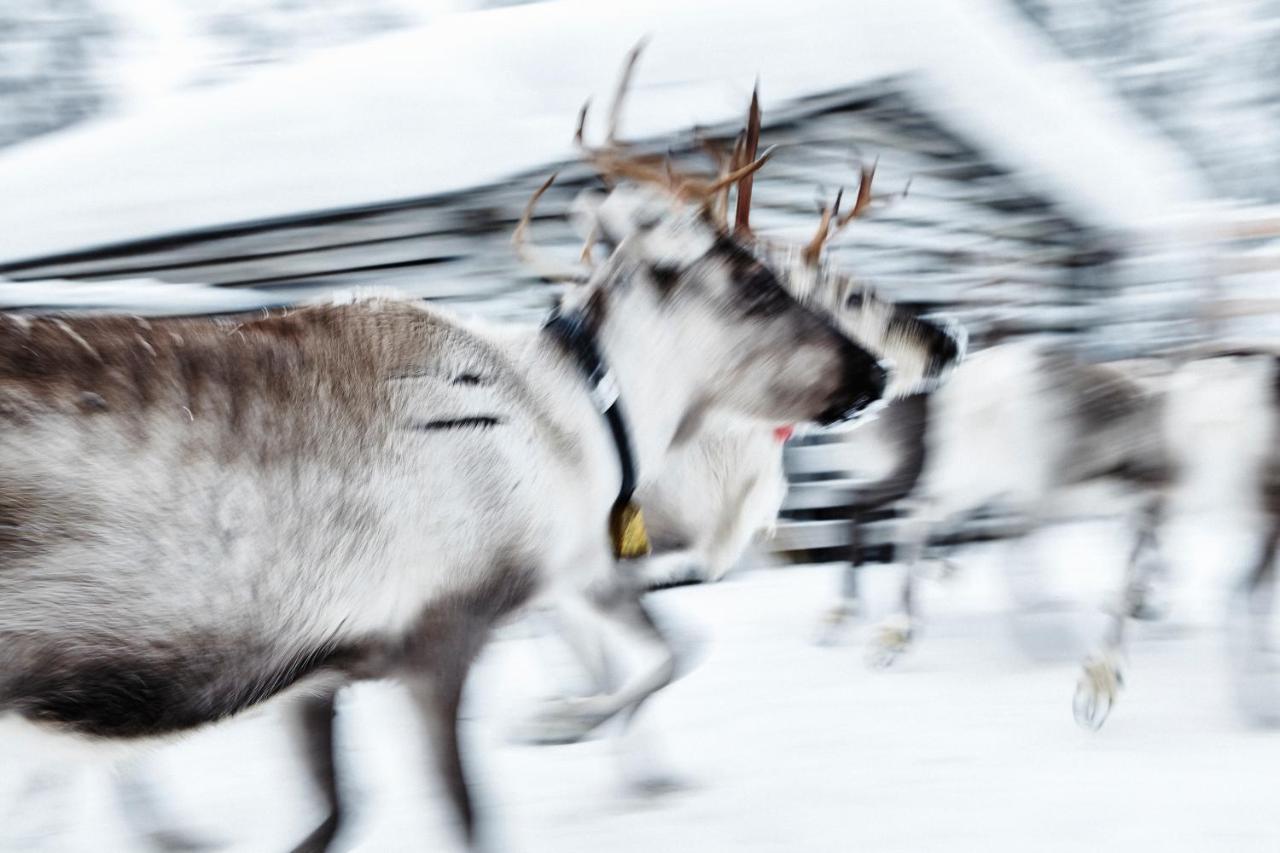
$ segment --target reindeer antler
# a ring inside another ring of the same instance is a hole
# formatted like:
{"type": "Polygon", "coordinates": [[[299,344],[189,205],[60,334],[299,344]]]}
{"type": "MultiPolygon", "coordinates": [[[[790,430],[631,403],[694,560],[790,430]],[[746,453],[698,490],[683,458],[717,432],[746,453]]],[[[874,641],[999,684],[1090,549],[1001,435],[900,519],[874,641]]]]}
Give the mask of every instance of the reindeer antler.
{"type": "MultiPolygon", "coordinates": [[[[699,130],[695,128],[695,138],[700,146],[714,162],[717,175],[723,175],[734,170],[737,166],[739,140],[728,160],[719,145],[714,141],[703,136],[699,130]]],[[[726,186],[716,196],[712,204],[711,212],[713,223],[727,222],[730,189],[726,186]]]]}
{"type": "Polygon", "coordinates": [[[681,201],[699,203],[710,208],[716,195],[758,171],[772,157],[773,149],[766,150],[760,157],[751,156],[713,179],[679,172],[667,161],[658,162],[651,156],[637,156],[626,152],[626,147],[618,138],[621,110],[630,86],[636,64],[647,41],[642,39],[627,55],[609,111],[607,136],[603,147],[592,147],[585,142],[585,123],[591,101],[585,103],[579,114],[574,142],[605,179],[622,179],[659,186],[681,201]]]}
{"type": "MultiPolygon", "coordinates": [[[[552,281],[580,283],[587,279],[587,272],[548,258],[541,254],[527,242],[527,235],[536,205],[540,199],[552,185],[558,176],[559,172],[553,172],[537,189],[526,204],[521,217],[512,235],[511,241],[518,258],[536,272],[542,278],[552,281]]],[[[590,240],[581,255],[585,264],[589,260],[590,240]]]]}
{"type": "MultiPolygon", "coordinates": [[[[746,126],[738,138],[731,157],[726,161],[720,149],[708,140],[698,137],[699,143],[716,162],[716,176],[708,177],[678,171],[669,159],[631,153],[619,138],[622,110],[638,60],[647,42],[644,37],[627,53],[608,112],[606,137],[602,146],[590,146],[585,139],[585,126],[591,103],[588,98],[578,113],[574,136],[574,143],[606,182],[625,180],[658,186],[682,202],[694,202],[703,206],[717,226],[738,236],[753,238],[749,223],[753,176],[773,155],[772,147],[757,157],[761,122],[757,82],[752,94],[746,126]],[[736,184],[737,201],[733,226],[727,221],[729,197],[736,184]]],[[[583,271],[544,258],[526,241],[535,206],[556,179],[558,173],[549,177],[531,197],[512,236],[512,243],[519,258],[538,272],[541,277],[561,281],[582,281],[586,277],[583,271]]],[[[594,233],[586,238],[580,257],[581,262],[589,267],[594,233]]]]}
{"type": "Polygon", "coordinates": [[[621,109],[630,86],[639,57],[648,43],[648,36],[642,36],[627,54],[613,97],[608,118],[608,127],[606,144],[615,148],[620,146],[618,138],[618,129],[621,118],[621,109]]]}
{"type": "Polygon", "coordinates": [[[734,185],[728,178],[747,164],[754,162],[759,140],[760,126],[760,113],[757,84],[753,91],[746,124],[735,140],[732,152],[727,159],[719,145],[714,141],[704,137],[695,128],[695,137],[699,145],[712,159],[716,167],[717,183],[721,183],[710,206],[712,221],[731,231],[736,236],[754,239],[749,223],[751,193],[755,170],[751,170],[737,182],[737,200],[733,222],[728,219],[729,201],[734,185]]]}
{"type": "Polygon", "coordinates": [[[814,235],[802,250],[801,254],[805,262],[811,265],[816,264],[826,243],[832,235],[831,224],[838,217],[844,189],[839,189],[833,204],[823,206],[819,225],[814,235]]]}
{"type": "MultiPolygon", "coordinates": [[[[873,196],[872,187],[878,164],[878,159],[869,166],[860,166],[859,185],[853,206],[842,216],[839,211],[843,190],[838,192],[833,205],[824,207],[819,225],[814,235],[801,252],[805,262],[811,265],[816,265],[820,259],[823,248],[854,219],[862,217],[875,202],[887,200],[894,197],[873,196]]],[[[900,196],[905,196],[910,186],[909,180],[900,196]]]]}
{"type": "MultiPolygon", "coordinates": [[[[747,126],[741,139],[743,146],[741,153],[744,162],[752,162],[756,157],[761,127],[761,117],[759,103],[759,84],[757,80],[752,92],[752,96],[748,112],[747,126]]],[[[754,171],[744,176],[739,183],[734,228],[734,235],[746,237],[751,235],[749,220],[754,175],[754,171]]]]}

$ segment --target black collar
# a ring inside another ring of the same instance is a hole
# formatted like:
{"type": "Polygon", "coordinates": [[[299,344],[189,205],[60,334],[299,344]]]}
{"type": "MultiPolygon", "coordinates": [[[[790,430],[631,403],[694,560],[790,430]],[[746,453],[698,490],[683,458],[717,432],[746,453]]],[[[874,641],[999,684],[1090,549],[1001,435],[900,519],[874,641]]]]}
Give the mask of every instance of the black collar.
{"type": "Polygon", "coordinates": [[[615,377],[601,355],[593,332],[583,312],[576,310],[564,313],[557,308],[544,326],[568,351],[574,358],[586,379],[592,400],[607,422],[614,442],[621,470],[621,483],[617,500],[614,505],[615,510],[629,503],[636,489],[636,472],[630,439],[615,377]]]}

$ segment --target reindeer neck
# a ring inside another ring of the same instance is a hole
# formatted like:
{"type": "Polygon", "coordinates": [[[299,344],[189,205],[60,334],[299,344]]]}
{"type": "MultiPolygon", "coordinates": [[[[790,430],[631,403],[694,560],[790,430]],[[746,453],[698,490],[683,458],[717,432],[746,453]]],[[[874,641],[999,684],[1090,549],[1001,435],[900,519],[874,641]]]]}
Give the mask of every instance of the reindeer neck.
{"type": "Polygon", "coordinates": [[[591,337],[617,391],[619,409],[622,414],[638,481],[658,470],[682,423],[690,414],[695,399],[690,364],[697,363],[692,353],[680,349],[670,331],[670,323],[659,317],[653,307],[627,286],[596,290],[578,309],[586,331],[591,337]]]}

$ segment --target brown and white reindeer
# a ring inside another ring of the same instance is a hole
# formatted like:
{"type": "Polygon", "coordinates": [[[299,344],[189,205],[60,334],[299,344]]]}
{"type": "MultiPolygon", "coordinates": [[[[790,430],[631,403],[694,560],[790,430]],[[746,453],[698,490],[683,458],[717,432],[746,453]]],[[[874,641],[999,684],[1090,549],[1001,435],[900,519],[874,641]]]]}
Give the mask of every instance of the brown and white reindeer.
{"type": "Polygon", "coordinates": [[[772,269],[706,214],[717,183],[686,181],[660,191],[633,184],[646,164],[603,152],[626,182],[583,206],[611,255],[543,327],[494,326],[462,321],[416,302],[373,298],[232,320],[101,317],[5,317],[0,323],[0,730],[0,750],[32,730],[76,740],[140,744],[198,729],[273,699],[292,703],[297,736],[331,813],[299,849],[325,849],[341,819],[331,741],[334,693],[352,679],[392,677],[403,681],[420,710],[441,773],[468,840],[481,844],[457,740],[458,709],[469,666],[496,623],[539,597],[571,603],[651,650],[654,662],[593,711],[604,718],[633,708],[670,679],[669,646],[646,615],[637,587],[616,571],[614,543],[630,506],[630,484],[660,465],[673,441],[707,418],[736,417],[771,424],[845,419],[878,401],[889,379],[877,359],[787,292],[772,269]]]}
{"type": "MultiPolygon", "coordinates": [[[[789,425],[770,427],[743,423],[722,423],[701,431],[695,438],[675,442],[656,476],[638,485],[637,499],[643,508],[654,553],[633,568],[654,583],[719,580],[738,562],[753,537],[774,524],[787,488],[781,447],[794,431],[789,425]]],[[[892,384],[884,397],[888,401],[936,387],[965,354],[966,335],[955,323],[935,321],[891,302],[826,261],[822,250],[835,235],[871,207],[874,168],[863,169],[855,203],[842,214],[839,199],[823,212],[817,233],[801,247],[756,236],[749,223],[754,172],[723,188],[714,207],[725,228],[751,244],[766,263],[779,270],[783,284],[805,304],[828,313],[856,343],[893,365],[892,384]]],[[[527,233],[537,201],[553,182],[554,176],[541,186],[527,205],[513,240],[520,258],[549,280],[580,284],[586,278],[580,269],[552,261],[527,244],[527,233]]],[[[758,94],[753,93],[745,124],[731,157],[726,158],[708,142],[703,143],[715,158],[721,179],[756,158],[761,122],[758,94]]],[[[640,48],[631,53],[610,115],[617,116],[640,48]]],[[[582,258],[589,258],[593,239],[588,227],[582,258]]],[[[610,145],[616,150],[621,144],[611,136],[610,145]]]]}
{"type": "MultiPolygon", "coordinates": [[[[636,501],[643,509],[651,553],[627,570],[648,584],[719,579],[736,563],[753,537],[774,522],[787,488],[781,461],[781,446],[794,430],[790,425],[771,425],[740,419],[721,419],[709,426],[701,419],[687,423],[672,443],[659,469],[637,484],[636,501]]],[[[753,92],[746,125],[731,158],[726,160],[710,145],[717,158],[717,174],[708,180],[677,173],[669,162],[657,170],[654,159],[632,156],[618,136],[620,118],[644,41],[628,53],[609,111],[607,141],[601,149],[587,146],[584,136],[587,106],[580,113],[575,139],[585,158],[594,163],[605,181],[632,180],[681,195],[692,191],[696,197],[709,198],[708,213],[723,231],[743,240],[750,238],[748,215],[754,169],[744,168],[756,160],[760,128],[759,100],[753,92]],[[731,224],[726,213],[732,190],[737,190],[738,210],[731,224]]],[[[589,265],[600,235],[593,221],[575,216],[585,242],[579,260],[586,266],[565,264],[544,256],[527,238],[537,202],[556,179],[552,174],[530,198],[511,240],[519,258],[544,279],[579,286],[590,281],[589,265]]]]}

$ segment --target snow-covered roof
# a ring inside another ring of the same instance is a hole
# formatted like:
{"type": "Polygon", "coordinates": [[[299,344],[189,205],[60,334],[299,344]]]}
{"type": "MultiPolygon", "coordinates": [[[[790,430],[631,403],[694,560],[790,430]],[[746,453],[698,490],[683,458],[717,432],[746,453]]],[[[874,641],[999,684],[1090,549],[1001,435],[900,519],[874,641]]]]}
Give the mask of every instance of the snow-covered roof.
{"type": "Polygon", "coordinates": [[[290,295],[248,287],[232,288],[217,288],[198,283],[178,283],[139,278],[94,282],[50,280],[10,281],[0,278],[0,303],[6,310],[45,311],[87,310],[105,312],[120,312],[143,315],[232,313],[290,304],[290,295]]]}
{"type": "Polygon", "coordinates": [[[642,139],[737,118],[758,75],[766,109],[809,95],[903,75],[927,109],[993,157],[1039,185],[1082,220],[1107,229],[1143,230],[1203,195],[1194,170],[1076,68],[1055,58],[1032,28],[994,0],[701,0],[648,0],[624,4],[564,0],[442,17],[428,26],[326,52],[243,81],[157,101],[145,112],[92,123],[11,149],[0,160],[0,262],[162,234],[462,190],[573,157],[571,130],[576,111],[588,94],[607,100],[623,54],[642,34],[651,36],[625,117],[624,135],[642,139]]]}

